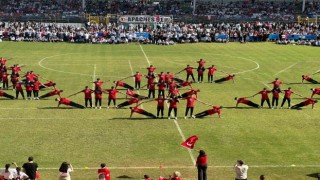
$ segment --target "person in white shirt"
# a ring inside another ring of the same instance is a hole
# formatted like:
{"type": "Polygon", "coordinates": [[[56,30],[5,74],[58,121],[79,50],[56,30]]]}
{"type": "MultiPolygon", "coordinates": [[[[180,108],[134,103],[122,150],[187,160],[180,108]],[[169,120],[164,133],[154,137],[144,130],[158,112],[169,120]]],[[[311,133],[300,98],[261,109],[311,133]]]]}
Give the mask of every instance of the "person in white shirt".
{"type": "Polygon", "coordinates": [[[233,168],[236,174],[235,180],[247,180],[247,176],[248,166],[243,163],[245,162],[241,160],[237,160],[236,164],[234,166],[234,168],[233,168]]]}
{"type": "Polygon", "coordinates": [[[73,168],[71,164],[66,162],[63,162],[60,167],[59,170],[60,173],[59,180],[71,180],[71,177],[70,172],[73,172],[73,168]]]}

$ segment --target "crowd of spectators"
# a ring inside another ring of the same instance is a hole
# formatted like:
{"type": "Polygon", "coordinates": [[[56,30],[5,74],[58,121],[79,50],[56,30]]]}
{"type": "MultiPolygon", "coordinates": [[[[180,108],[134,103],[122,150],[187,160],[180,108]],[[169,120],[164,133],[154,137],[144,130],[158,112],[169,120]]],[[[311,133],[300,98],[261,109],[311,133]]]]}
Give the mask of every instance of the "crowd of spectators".
{"type": "MultiPolygon", "coordinates": [[[[280,36],[277,42],[281,42],[285,40],[281,35],[314,35],[318,37],[309,45],[315,45],[319,46],[320,32],[320,25],[312,24],[285,23],[269,22],[224,23],[208,24],[192,24],[180,23],[160,24],[154,29],[147,25],[134,25],[127,27],[121,24],[111,23],[107,25],[89,24],[91,23],[83,24],[81,27],[65,24],[30,22],[15,22],[4,24],[0,22],[0,39],[15,41],[46,42],[65,42],[80,43],[115,44],[135,42],[150,44],[168,45],[178,43],[216,42],[222,42],[237,41],[241,42],[256,41],[268,41],[269,34],[279,34],[280,36]],[[147,36],[141,36],[140,33],[147,33],[147,36]]],[[[304,44],[303,39],[296,39],[295,44],[299,40],[299,44],[304,44]]]]}
{"type": "MultiPolygon", "coordinates": [[[[233,2],[235,1],[224,1],[217,0],[213,1],[203,0],[197,0],[196,7],[193,11],[193,0],[161,0],[157,1],[153,0],[136,0],[132,1],[126,0],[85,0],[85,6],[83,6],[82,1],[76,0],[36,0],[32,1],[28,0],[0,0],[0,17],[13,19],[21,17],[32,19],[32,18],[55,19],[65,19],[75,17],[85,17],[85,14],[98,15],[103,16],[107,14],[130,15],[172,15],[176,17],[193,14],[196,16],[206,16],[213,20],[237,20],[241,19],[250,20],[293,20],[297,12],[301,13],[302,2],[294,1],[262,1],[252,0],[233,2]]],[[[320,14],[320,1],[307,1],[304,13],[311,16],[318,15],[320,14]]]]}

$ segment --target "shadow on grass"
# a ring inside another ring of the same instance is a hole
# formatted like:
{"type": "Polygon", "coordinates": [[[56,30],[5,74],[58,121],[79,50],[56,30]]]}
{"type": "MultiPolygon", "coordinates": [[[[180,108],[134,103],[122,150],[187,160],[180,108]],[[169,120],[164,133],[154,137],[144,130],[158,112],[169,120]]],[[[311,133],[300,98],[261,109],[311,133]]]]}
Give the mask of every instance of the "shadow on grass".
{"type": "Polygon", "coordinates": [[[39,108],[37,109],[80,109],[80,108],[66,107],[41,107],[39,108]]]}
{"type": "Polygon", "coordinates": [[[127,117],[129,118],[113,118],[109,120],[165,120],[165,118],[161,119],[162,118],[152,118],[146,117],[148,118],[143,118],[139,117],[141,118],[137,117],[131,118],[127,117]]]}
{"type": "Polygon", "coordinates": [[[309,174],[305,175],[311,177],[316,178],[320,177],[320,173],[311,173],[313,174],[309,174]]]}
{"type": "Polygon", "coordinates": [[[135,178],[125,175],[120,176],[116,177],[116,178],[121,179],[133,179],[135,178]]]}
{"type": "Polygon", "coordinates": [[[222,110],[223,109],[225,108],[226,109],[258,109],[260,108],[250,107],[251,106],[245,107],[237,107],[233,106],[227,107],[223,106],[222,110]]]}

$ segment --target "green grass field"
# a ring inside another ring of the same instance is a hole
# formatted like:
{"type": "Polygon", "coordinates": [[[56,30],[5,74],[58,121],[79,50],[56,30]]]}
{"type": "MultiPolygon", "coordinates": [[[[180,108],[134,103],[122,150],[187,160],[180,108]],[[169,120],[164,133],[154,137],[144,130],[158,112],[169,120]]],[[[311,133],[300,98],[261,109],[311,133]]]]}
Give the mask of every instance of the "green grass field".
{"type": "MultiPolygon", "coordinates": [[[[307,175],[319,172],[320,139],[318,134],[320,105],[316,105],[313,111],[309,105],[301,110],[279,109],[252,109],[241,105],[236,109],[234,97],[251,96],[265,87],[271,88],[270,82],[276,77],[291,85],[282,85],[282,90],[291,86],[294,92],[310,97],[311,93],[310,88],[318,85],[300,84],[302,74],[313,73],[320,69],[319,60],[320,48],[300,46],[281,46],[270,43],[246,44],[231,43],[227,44],[193,44],[169,46],[141,45],[136,44],[124,45],[100,45],[56,43],[24,43],[4,42],[0,44],[0,56],[12,59],[7,62],[8,66],[16,63],[25,65],[24,71],[32,70],[45,78],[57,81],[57,89],[64,89],[63,96],[67,96],[81,90],[87,85],[92,86],[89,82],[98,77],[104,80],[117,80],[137,72],[146,73],[146,68],[150,63],[157,67],[156,72],[178,72],[188,64],[197,66],[196,61],[201,58],[207,61],[206,67],[214,63],[218,69],[232,73],[238,73],[234,85],[231,81],[220,84],[198,83],[193,86],[200,89],[199,99],[211,104],[224,106],[221,120],[216,115],[200,119],[184,119],[185,101],[181,102],[178,110],[179,118],[176,123],[172,120],[163,119],[157,120],[147,119],[135,114],[133,119],[129,119],[130,109],[106,109],[107,95],[103,99],[104,109],[71,109],[65,106],[58,109],[53,97],[41,101],[9,100],[1,98],[0,117],[1,132],[0,137],[1,141],[0,165],[4,167],[6,163],[16,162],[20,165],[26,161],[28,156],[33,155],[40,168],[41,179],[58,179],[58,167],[64,161],[71,162],[76,169],[71,179],[97,179],[96,169],[102,162],[106,162],[111,171],[112,180],[124,175],[140,180],[147,173],[155,180],[159,175],[166,176],[176,170],[181,171],[183,179],[195,180],[197,175],[193,160],[198,154],[181,147],[182,136],[189,137],[197,134],[199,138],[195,149],[204,149],[209,157],[209,179],[234,179],[232,167],[237,159],[243,159],[249,165],[248,178],[257,180],[260,174],[265,174],[268,179],[315,179],[307,175]]],[[[143,109],[156,114],[156,102],[143,104],[143,109]]],[[[195,109],[195,113],[208,109],[208,106],[197,103],[195,109]]],[[[69,98],[73,101],[83,104],[83,94],[69,98]]],[[[305,100],[293,95],[292,103],[295,104],[305,100]]],[[[118,103],[125,101],[124,96],[119,94],[118,103]]],[[[257,96],[250,100],[258,103],[261,97],[257,96]]],[[[313,79],[320,80],[320,75],[313,75],[313,79]]],[[[113,83],[107,83],[102,87],[109,88],[113,83]]],[[[124,81],[133,85],[131,78],[124,81]]],[[[147,95],[146,90],[141,90],[140,94],[147,95]]],[[[185,73],[180,73],[180,77],[185,79],[185,73]]],[[[40,91],[40,95],[48,91],[40,91]]],[[[224,75],[218,72],[218,77],[224,75]]],[[[8,94],[15,94],[12,90],[8,94]]]]}

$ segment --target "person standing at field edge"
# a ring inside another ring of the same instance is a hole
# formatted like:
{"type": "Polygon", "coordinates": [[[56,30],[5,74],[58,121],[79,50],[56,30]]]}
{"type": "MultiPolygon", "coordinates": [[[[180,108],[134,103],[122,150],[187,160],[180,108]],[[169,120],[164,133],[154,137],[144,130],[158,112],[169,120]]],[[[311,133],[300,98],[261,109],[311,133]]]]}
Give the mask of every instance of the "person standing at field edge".
{"type": "Polygon", "coordinates": [[[207,159],[208,159],[206,154],[204,150],[200,150],[199,153],[199,154],[197,158],[196,164],[198,171],[198,180],[207,180],[207,159]]]}
{"type": "Polygon", "coordinates": [[[244,164],[244,161],[242,160],[237,160],[237,161],[233,168],[236,174],[235,180],[247,180],[247,177],[248,165],[244,164]]]}
{"type": "Polygon", "coordinates": [[[98,168],[98,174],[99,180],[102,179],[106,180],[110,180],[111,179],[110,174],[110,170],[107,168],[105,163],[101,163],[100,168],[99,170],[98,168]]]}
{"type": "Polygon", "coordinates": [[[36,180],[37,178],[36,176],[38,168],[38,164],[33,161],[33,157],[31,156],[29,157],[28,158],[28,162],[26,163],[24,163],[22,167],[24,172],[29,176],[29,180],[36,180]]]}

